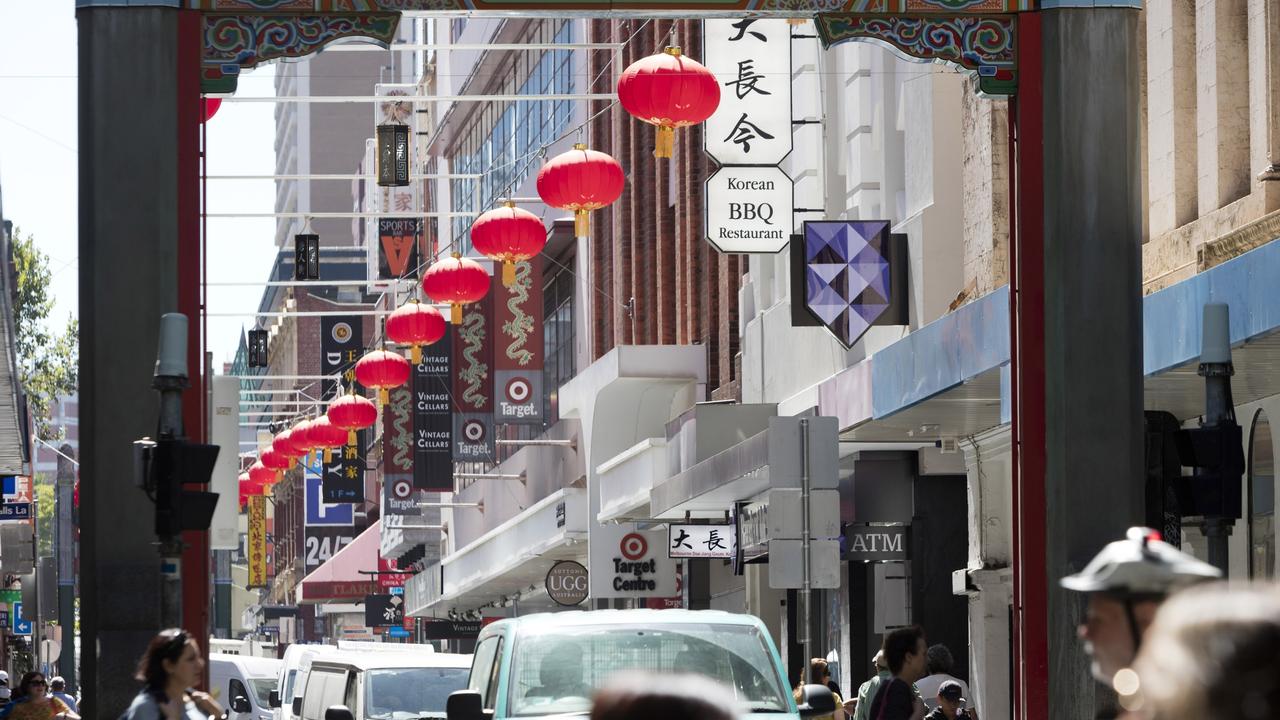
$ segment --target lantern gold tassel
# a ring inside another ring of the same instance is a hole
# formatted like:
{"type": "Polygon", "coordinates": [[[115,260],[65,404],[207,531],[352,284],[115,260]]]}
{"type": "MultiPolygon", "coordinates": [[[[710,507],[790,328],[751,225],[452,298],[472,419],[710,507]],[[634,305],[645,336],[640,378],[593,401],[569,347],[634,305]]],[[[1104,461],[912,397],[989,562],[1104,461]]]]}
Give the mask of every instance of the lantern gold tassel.
{"type": "Polygon", "coordinates": [[[357,435],[355,430],[348,430],[348,440],[347,445],[353,447],[357,445],[357,435]]]}
{"type": "Polygon", "coordinates": [[[323,452],[323,463],[328,464],[332,462],[332,452],[331,448],[325,448],[323,452]]]}
{"type": "Polygon", "coordinates": [[[453,303],[451,306],[451,315],[450,313],[451,324],[458,326],[462,323],[462,304],[453,303]]]}
{"type": "Polygon", "coordinates": [[[410,358],[413,365],[417,365],[421,364],[421,347],[418,345],[412,345],[410,349],[410,358]]]}
{"type": "Polygon", "coordinates": [[[516,276],[516,264],[510,261],[504,261],[502,268],[502,283],[504,287],[511,287],[515,284],[516,276]]]}
{"type": "Polygon", "coordinates": [[[385,387],[378,387],[378,399],[380,404],[384,405],[389,402],[389,390],[385,387]]]}
{"type": "Polygon", "coordinates": [[[671,158],[673,155],[674,141],[674,128],[667,126],[657,126],[656,131],[656,137],[654,153],[654,158],[671,158]]]}
{"type": "Polygon", "coordinates": [[[590,218],[589,211],[585,209],[577,209],[575,212],[575,237],[589,237],[590,231],[590,218]]]}

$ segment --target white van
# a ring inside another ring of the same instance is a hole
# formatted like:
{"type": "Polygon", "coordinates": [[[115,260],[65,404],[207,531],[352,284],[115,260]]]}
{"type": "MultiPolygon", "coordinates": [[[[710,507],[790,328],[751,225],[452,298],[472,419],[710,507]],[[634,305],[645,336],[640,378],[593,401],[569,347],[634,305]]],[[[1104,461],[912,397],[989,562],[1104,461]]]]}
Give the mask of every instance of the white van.
{"type": "Polygon", "coordinates": [[[298,720],[298,713],[294,709],[294,699],[301,697],[307,671],[315,658],[337,653],[338,649],[331,645],[315,644],[295,644],[287,646],[279,671],[273,694],[269,697],[273,720],[298,720]]]}
{"type": "Polygon", "coordinates": [[[345,720],[417,720],[421,718],[444,718],[449,694],[465,688],[472,656],[460,654],[391,652],[387,653],[362,653],[314,660],[308,674],[301,705],[301,720],[332,720],[336,717],[345,720]]]}
{"type": "Polygon", "coordinates": [[[281,661],[277,659],[212,653],[209,657],[210,694],[228,710],[228,717],[232,720],[269,720],[272,716],[269,700],[271,691],[275,688],[281,661]]]}

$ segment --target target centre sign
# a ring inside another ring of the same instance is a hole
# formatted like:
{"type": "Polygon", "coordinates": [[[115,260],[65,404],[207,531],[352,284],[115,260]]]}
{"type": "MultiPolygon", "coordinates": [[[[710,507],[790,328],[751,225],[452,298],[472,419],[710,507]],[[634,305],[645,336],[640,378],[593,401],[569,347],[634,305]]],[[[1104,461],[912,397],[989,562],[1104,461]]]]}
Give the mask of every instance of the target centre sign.
{"type": "Polygon", "coordinates": [[[614,525],[603,525],[593,531],[590,547],[590,574],[591,596],[599,598],[625,598],[670,597],[676,593],[676,564],[665,553],[665,532],[638,530],[633,522],[614,525]]]}

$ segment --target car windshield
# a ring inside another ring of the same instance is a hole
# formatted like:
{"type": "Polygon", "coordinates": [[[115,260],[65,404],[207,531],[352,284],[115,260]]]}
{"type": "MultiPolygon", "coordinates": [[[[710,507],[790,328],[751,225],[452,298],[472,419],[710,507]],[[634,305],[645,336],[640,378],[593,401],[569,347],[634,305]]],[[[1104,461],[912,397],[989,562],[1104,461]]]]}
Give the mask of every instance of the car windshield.
{"type": "Polygon", "coordinates": [[[426,716],[444,717],[446,701],[450,693],[465,688],[469,669],[464,667],[415,667],[371,670],[366,673],[366,716],[371,719],[404,720],[426,716]]]}
{"type": "Polygon", "coordinates": [[[276,688],[277,679],[273,677],[268,678],[250,678],[249,681],[252,691],[256,697],[256,704],[260,707],[265,708],[269,707],[269,693],[276,688]]]}
{"type": "Polygon", "coordinates": [[[782,689],[774,660],[758,630],[752,626],[700,623],[682,623],[663,627],[644,627],[611,625],[549,629],[522,634],[514,646],[510,699],[511,715],[526,716],[589,712],[592,693],[617,672],[636,670],[670,673],[698,673],[731,689],[744,708],[756,712],[790,712],[790,696],[782,689]]]}

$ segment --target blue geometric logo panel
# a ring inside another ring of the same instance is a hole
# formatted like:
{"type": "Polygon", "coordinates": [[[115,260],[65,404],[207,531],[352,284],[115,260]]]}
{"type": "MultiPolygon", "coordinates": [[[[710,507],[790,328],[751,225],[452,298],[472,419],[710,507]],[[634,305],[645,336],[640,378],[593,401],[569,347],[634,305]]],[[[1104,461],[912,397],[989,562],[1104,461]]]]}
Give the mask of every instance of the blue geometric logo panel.
{"type": "Polygon", "coordinates": [[[811,221],[804,224],[803,245],[805,306],[847,347],[852,347],[871,325],[890,308],[892,297],[890,264],[886,254],[890,236],[890,222],[882,220],[861,220],[857,221],[811,221]]]}

